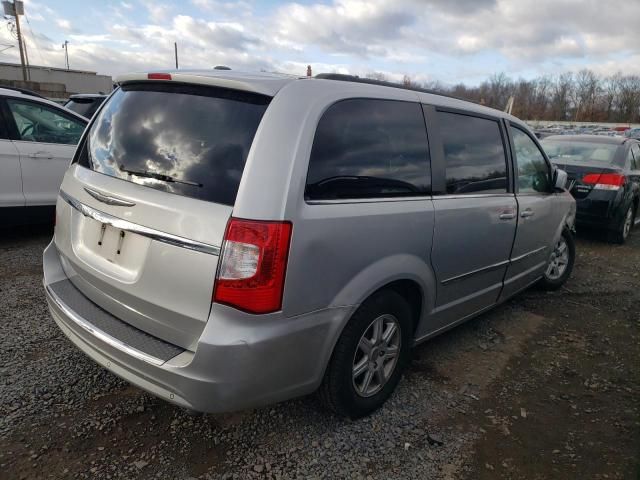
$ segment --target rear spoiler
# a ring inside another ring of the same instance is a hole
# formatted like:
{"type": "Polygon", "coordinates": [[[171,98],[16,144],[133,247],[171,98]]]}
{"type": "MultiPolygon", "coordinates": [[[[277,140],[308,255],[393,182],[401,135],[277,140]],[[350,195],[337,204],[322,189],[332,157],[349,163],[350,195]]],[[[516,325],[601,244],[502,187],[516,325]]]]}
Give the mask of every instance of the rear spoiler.
{"type": "Polygon", "coordinates": [[[136,73],[120,75],[115,78],[115,82],[119,85],[126,83],[145,81],[151,82],[158,81],[173,81],[182,83],[220,87],[225,88],[250,92],[270,96],[274,96],[280,88],[290,81],[289,79],[273,78],[256,78],[249,81],[239,78],[233,78],[222,76],[216,76],[212,70],[212,75],[203,75],[196,73],[184,73],[171,71],[173,72],[151,73],[136,73]]]}

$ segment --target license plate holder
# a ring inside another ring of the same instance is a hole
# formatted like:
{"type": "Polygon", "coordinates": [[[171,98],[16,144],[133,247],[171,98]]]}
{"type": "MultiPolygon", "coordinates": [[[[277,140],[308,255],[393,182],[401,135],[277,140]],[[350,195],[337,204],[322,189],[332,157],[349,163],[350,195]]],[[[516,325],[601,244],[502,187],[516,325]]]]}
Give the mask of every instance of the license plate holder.
{"type": "Polygon", "coordinates": [[[100,227],[97,244],[97,250],[101,252],[104,257],[111,262],[115,262],[117,258],[121,256],[123,251],[124,240],[126,236],[126,231],[116,228],[109,224],[101,223],[99,229],[100,227]]]}

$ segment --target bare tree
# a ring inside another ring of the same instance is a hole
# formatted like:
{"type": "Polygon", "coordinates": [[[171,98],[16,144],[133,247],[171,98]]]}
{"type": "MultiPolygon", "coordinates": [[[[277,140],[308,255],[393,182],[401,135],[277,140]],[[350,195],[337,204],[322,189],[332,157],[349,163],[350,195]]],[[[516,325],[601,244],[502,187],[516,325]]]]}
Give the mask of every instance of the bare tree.
{"type": "Polygon", "coordinates": [[[576,106],[575,120],[592,121],[596,120],[595,110],[601,90],[600,81],[594,72],[590,70],[584,69],[579,71],[575,78],[575,84],[573,90],[574,102],[576,106]]]}
{"type": "Polygon", "coordinates": [[[555,81],[552,89],[551,106],[552,115],[555,120],[567,120],[569,116],[569,110],[571,106],[571,98],[573,95],[573,74],[569,71],[558,76],[555,81]]]}
{"type": "Polygon", "coordinates": [[[379,81],[388,81],[388,78],[384,73],[375,71],[366,74],[366,78],[379,81]]]}
{"type": "Polygon", "coordinates": [[[622,74],[619,72],[611,76],[605,78],[603,82],[603,91],[604,89],[603,99],[606,121],[616,121],[615,110],[618,106],[620,91],[620,86],[622,79],[622,74]]]}
{"type": "MultiPolygon", "coordinates": [[[[531,80],[520,79],[514,82],[504,73],[495,74],[477,86],[470,86],[460,83],[450,86],[437,81],[429,81],[419,85],[408,76],[404,75],[403,84],[410,86],[418,86],[503,110],[510,96],[514,97],[513,114],[522,118],[533,120],[573,120],[601,122],[640,122],[640,77],[618,73],[608,76],[599,76],[590,70],[584,69],[575,74],[571,72],[562,73],[555,77],[543,76],[531,80]]],[[[367,78],[388,80],[384,74],[373,71],[367,78]]]]}

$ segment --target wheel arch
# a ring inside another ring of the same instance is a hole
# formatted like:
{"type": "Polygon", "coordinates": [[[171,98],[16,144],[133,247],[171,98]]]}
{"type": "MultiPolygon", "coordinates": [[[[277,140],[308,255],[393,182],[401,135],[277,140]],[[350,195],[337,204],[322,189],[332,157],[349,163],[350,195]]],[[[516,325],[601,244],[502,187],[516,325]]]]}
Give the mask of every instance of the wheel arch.
{"type": "Polygon", "coordinates": [[[386,288],[390,288],[396,291],[412,303],[419,299],[419,308],[414,311],[414,323],[416,327],[425,316],[434,308],[435,302],[436,282],[435,275],[431,268],[422,258],[408,254],[397,254],[379,260],[369,265],[354,276],[338,293],[332,301],[332,306],[360,305],[377,292],[386,288]]]}

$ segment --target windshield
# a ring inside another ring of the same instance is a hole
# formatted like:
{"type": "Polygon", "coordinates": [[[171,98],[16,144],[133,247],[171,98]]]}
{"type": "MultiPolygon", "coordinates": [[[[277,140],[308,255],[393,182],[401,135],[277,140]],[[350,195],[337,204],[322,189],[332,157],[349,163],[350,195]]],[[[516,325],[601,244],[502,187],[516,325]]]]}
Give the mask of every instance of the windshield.
{"type": "Polygon", "coordinates": [[[548,140],[544,139],[541,143],[550,160],[555,163],[582,163],[599,164],[603,166],[613,165],[616,159],[616,154],[619,148],[619,144],[611,144],[594,142],[576,141],[548,140]]]}
{"type": "Polygon", "coordinates": [[[124,86],[113,94],[90,128],[80,158],[81,164],[101,173],[167,192],[233,206],[253,137],[270,100],[265,96],[226,89],[182,84],[139,83],[124,86]]]}

